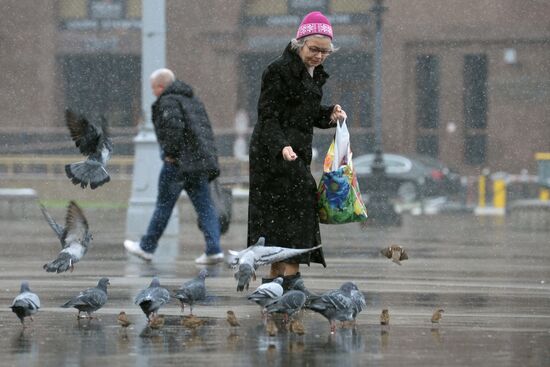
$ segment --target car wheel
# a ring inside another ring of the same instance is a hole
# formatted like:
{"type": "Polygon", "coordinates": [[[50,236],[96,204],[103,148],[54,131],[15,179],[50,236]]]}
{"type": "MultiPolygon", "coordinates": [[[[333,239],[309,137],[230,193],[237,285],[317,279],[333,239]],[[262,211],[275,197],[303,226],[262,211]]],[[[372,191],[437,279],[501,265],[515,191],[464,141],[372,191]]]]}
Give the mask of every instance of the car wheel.
{"type": "Polygon", "coordinates": [[[412,202],[416,200],[418,196],[418,189],[416,184],[412,182],[405,182],[400,184],[397,191],[398,197],[402,202],[406,202],[407,203],[412,202]]]}

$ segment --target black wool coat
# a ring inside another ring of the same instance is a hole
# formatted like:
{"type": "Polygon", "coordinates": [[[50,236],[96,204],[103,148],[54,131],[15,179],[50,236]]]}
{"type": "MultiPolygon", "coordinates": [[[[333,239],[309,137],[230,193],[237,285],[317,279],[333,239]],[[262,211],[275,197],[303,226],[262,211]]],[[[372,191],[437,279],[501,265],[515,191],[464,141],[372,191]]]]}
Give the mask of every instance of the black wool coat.
{"type": "Polygon", "coordinates": [[[175,159],[180,174],[193,175],[205,175],[211,180],[217,177],[220,173],[213,131],[203,103],[195,96],[191,87],[183,82],[176,80],[162,93],[152,106],[152,119],[157,139],[163,154],[175,159]]]}
{"type": "MultiPolygon", "coordinates": [[[[328,77],[322,66],[316,67],[312,78],[298,54],[290,49],[290,43],[282,55],[271,63],[263,72],[261,90],[258,105],[258,121],[254,128],[250,143],[250,188],[248,222],[248,246],[253,245],[261,235],[266,238],[266,244],[290,248],[311,248],[321,243],[317,205],[317,186],[310,170],[312,151],[313,127],[324,128],[334,127],[330,123],[330,116],[334,106],[321,106],[322,88],[328,77]],[[295,161],[285,161],[282,156],[282,148],[290,145],[298,157],[295,161]]],[[[317,250],[311,253],[291,259],[288,263],[305,263],[316,262],[326,266],[322,250],[317,250]]]]}

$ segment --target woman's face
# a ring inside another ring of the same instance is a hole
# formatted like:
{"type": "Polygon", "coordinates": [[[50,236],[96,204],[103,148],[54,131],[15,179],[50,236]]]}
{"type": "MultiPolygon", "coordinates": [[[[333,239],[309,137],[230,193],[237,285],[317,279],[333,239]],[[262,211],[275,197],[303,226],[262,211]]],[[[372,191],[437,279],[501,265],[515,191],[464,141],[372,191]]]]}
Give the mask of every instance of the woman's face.
{"type": "Polygon", "coordinates": [[[312,37],[305,41],[304,45],[299,51],[299,55],[304,63],[308,67],[315,67],[321,65],[326,59],[331,52],[331,39],[324,37],[323,38],[317,37],[312,37]]]}

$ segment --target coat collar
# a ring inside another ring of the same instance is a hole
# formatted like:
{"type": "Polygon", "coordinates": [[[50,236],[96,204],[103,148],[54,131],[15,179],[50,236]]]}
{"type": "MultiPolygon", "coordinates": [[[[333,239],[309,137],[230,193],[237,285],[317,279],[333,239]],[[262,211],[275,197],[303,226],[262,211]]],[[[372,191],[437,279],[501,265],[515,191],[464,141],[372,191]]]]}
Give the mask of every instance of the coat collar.
{"type": "MultiPolygon", "coordinates": [[[[293,75],[300,79],[302,79],[304,75],[307,71],[306,67],[300,57],[296,52],[291,49],[291,43],[289,43],[285,49],[283,53],[283,59],[288,63],[293,75]]],[[[323,65],[320,65],[315,68],[314,73],[314,79],[320,79],[321,85],[325,83],[329,76],[324,70],[323,65]]]]}

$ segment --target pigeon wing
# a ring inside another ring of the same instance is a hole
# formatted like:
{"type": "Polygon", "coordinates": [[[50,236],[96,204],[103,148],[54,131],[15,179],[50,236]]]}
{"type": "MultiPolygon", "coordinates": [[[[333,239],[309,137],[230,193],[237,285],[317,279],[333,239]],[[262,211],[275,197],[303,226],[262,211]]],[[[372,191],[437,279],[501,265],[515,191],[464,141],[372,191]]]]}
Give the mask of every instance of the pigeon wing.
{"type": "Polygon", "coordinates": [[[77,204],[73,200],[69,204],[66,215],[66,222],[65,229],[63,235],[63,241],[66,247],[73,242],[77,242],[81,243],[87,237],[88,229],[88,223],[82,211],[77,204]]]}
{"type": "Polygon", "coordinates": [[[48,223],[49,225],[56,234],[59,239],[61,240],[63,236],[64,230],[64,228],[56,222],[52,216],[48,213],[45,207],[41,204],[40,203],[40,207],[44,217],[48,223]]]}
{"type": "Polygon", "coordinates": [[[66,123],[72,139],[83,155],[89,155],[96,152],[98,149],[99,141],[102,134],[101,128],[100,128],[89,122],[86,118],[67,109],[65,115],[66,123]]]}

